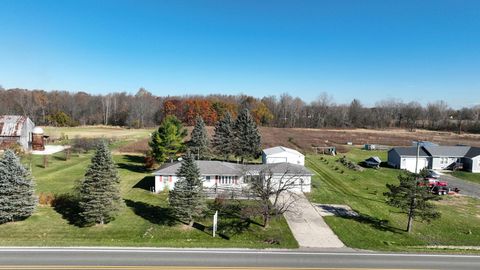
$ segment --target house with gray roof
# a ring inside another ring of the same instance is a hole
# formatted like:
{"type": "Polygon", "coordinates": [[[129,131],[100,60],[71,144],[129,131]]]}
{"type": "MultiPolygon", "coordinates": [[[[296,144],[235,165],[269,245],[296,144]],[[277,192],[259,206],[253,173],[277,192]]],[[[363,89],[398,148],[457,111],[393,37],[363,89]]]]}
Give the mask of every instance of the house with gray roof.
{"type": "Polygon", "coordinates": [[[417,152],[417,146],[407,147],[399,147],[393,148],[388,151],[388,164],[394,168],[403,169],[413,172],[415,172],[416,167],[418,171],[424,168],[438,170],[451,169],[458,164],[463,164],[464,169],[471,172],[480,172],[480,147],[460,146],[450,146],[428,145],[422,145],[419,147],[418,160],[418,167],[416,158],[417,152]]]}
{"type": "MultiPolygon", "coordinates": [[[[218,161],[197,160],[195,162],[199,169],[204,188],[208,189],[235,190],[241,190],[247,188],[249,183],[253,179],[257,182],[259,176],[264,177],[268,177],[273,181],[291,181],[293,184],[291,191],[298,192],[310,192],[311,188],[311,179],[312,173],[302,165],[286,162],[269,163],[259,164],[241,164],[228,162],[218,161]]],[[[182,162],[166,163],[158,170],[153,173],[155,177],[154,191],[157,193],[165,190],[169,190],[173,189],[175,184],[178,180],[177,174],[182,162]]]]}

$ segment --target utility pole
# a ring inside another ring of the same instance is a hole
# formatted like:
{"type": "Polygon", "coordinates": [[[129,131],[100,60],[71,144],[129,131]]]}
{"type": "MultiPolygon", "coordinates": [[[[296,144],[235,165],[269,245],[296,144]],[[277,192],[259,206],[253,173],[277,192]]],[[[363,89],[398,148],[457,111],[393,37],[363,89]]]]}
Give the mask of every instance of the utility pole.
{"type": "Polygon", "coordinates": [[[420,143],[417,139],[417,144],[416,159],[415,173],[417,176],[418,172],[418,168],[419,156],[420,144],[420,143]]]}

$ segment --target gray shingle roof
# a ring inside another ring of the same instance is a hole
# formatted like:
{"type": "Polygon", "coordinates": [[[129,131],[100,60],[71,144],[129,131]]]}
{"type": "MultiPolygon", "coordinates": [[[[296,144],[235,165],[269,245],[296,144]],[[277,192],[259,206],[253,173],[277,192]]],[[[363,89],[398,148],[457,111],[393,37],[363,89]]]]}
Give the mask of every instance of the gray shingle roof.
{"type": "MultiPolygon", "coordinates": [[[[281,163],[246,165],[234,163],[217,161],[213,161],[197,160],[196,163],[199,168],[201,175],[241,175],[247,172],[252,173],[258,172],[263,170],[267,170],[275,174],[285,174],[283,173],[301,175],[313,175],[308,169],[301,165],[286,163],[281,163]]],[[[180,167],[181,166],[181,162],[172,163],[166,164],[152,174],[156,175],[175,175],[180,167]]]]}
{"type": "MultiPolygon", "coordinates": [[[[480,147],[460,146],[427,146],[423,147],[420,147],[420,151],[419,156],[422,157],[467,157],[472,158],[480,155],[480,147]]],[[[395,151],[401,156],[416,156],[416,145],[411,147],[401,147],[393,148],[388,151],[395,151]]]]}
{"type": "Polygon", "coordinates": [[[472,158],[479,156],[480,156],[480,147],[471,147],[469,151],[466,153],[465,157],[472,158]]]}
{"type": "MultiPolygon", "coordinates": [[[[395,147],[397,148],[393,148],[389,151],[395,151],[401,156],[416,156],[417,154],[417,147],[395,147]]],[[[427,157],[431,156],[422,148],[424,147],[420,147],[419,152],[419,156],[422,157],[427,157]]]]}
{"type": "Polygon", "coordinates": [[[464,157],[470,149],[472,147],[468,146],[426,146],[425,149],[431,156],[435,157],[439,156],[458,157],[464,157]]]}
{"type": "Polygon", "coordinates": [[[365,162],[375,162],[380,164],[382,162],[380,158],[377,156],[373,156],[365,160],[365,162]]]}

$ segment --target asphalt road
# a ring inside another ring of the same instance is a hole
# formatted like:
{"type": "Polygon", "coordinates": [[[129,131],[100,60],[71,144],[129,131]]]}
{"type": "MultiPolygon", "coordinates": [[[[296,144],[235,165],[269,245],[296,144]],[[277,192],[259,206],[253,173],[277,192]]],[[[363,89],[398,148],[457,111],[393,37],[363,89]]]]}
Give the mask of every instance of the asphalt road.
{"type": "Polygon", "coordinates": [[[244,250],[222,249],[184,249],[116,248],[0,248],[0,269],[143,269],[170,269],[174,266],[183,267],[190,269],[210,267],[244,267],[241,269],[256,269],[264,267],[271,269],[278,269],[283,267],[291,269],[307,268],[328,269],[454,269],[480,269],[480,255],[445,255],[423,254],[393,254],[349,251],[341,252],[289,250],[244,250]]]}

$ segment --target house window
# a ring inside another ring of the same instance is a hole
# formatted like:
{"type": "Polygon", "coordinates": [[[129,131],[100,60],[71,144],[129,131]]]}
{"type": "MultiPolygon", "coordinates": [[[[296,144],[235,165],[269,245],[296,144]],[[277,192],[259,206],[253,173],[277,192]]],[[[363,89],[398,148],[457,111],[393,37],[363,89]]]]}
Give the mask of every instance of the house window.
{"type": "Polygon", "coordinates": [[[205,179],[205,181],[209,182],[211,178],[211,176],[206,176],[205,179]]]}
{"type": "Polygon", "coordinates": [[[230,185],[236,183],[236,176],[218,176],[219,182],[218,180],[219,184],[230,185]]]}
{"type": "Polygon", "coordinates": [[[170,184],[172,181],[172,177],[173,179],[172,175],[169,175],[168,177],[170,184]]]}

